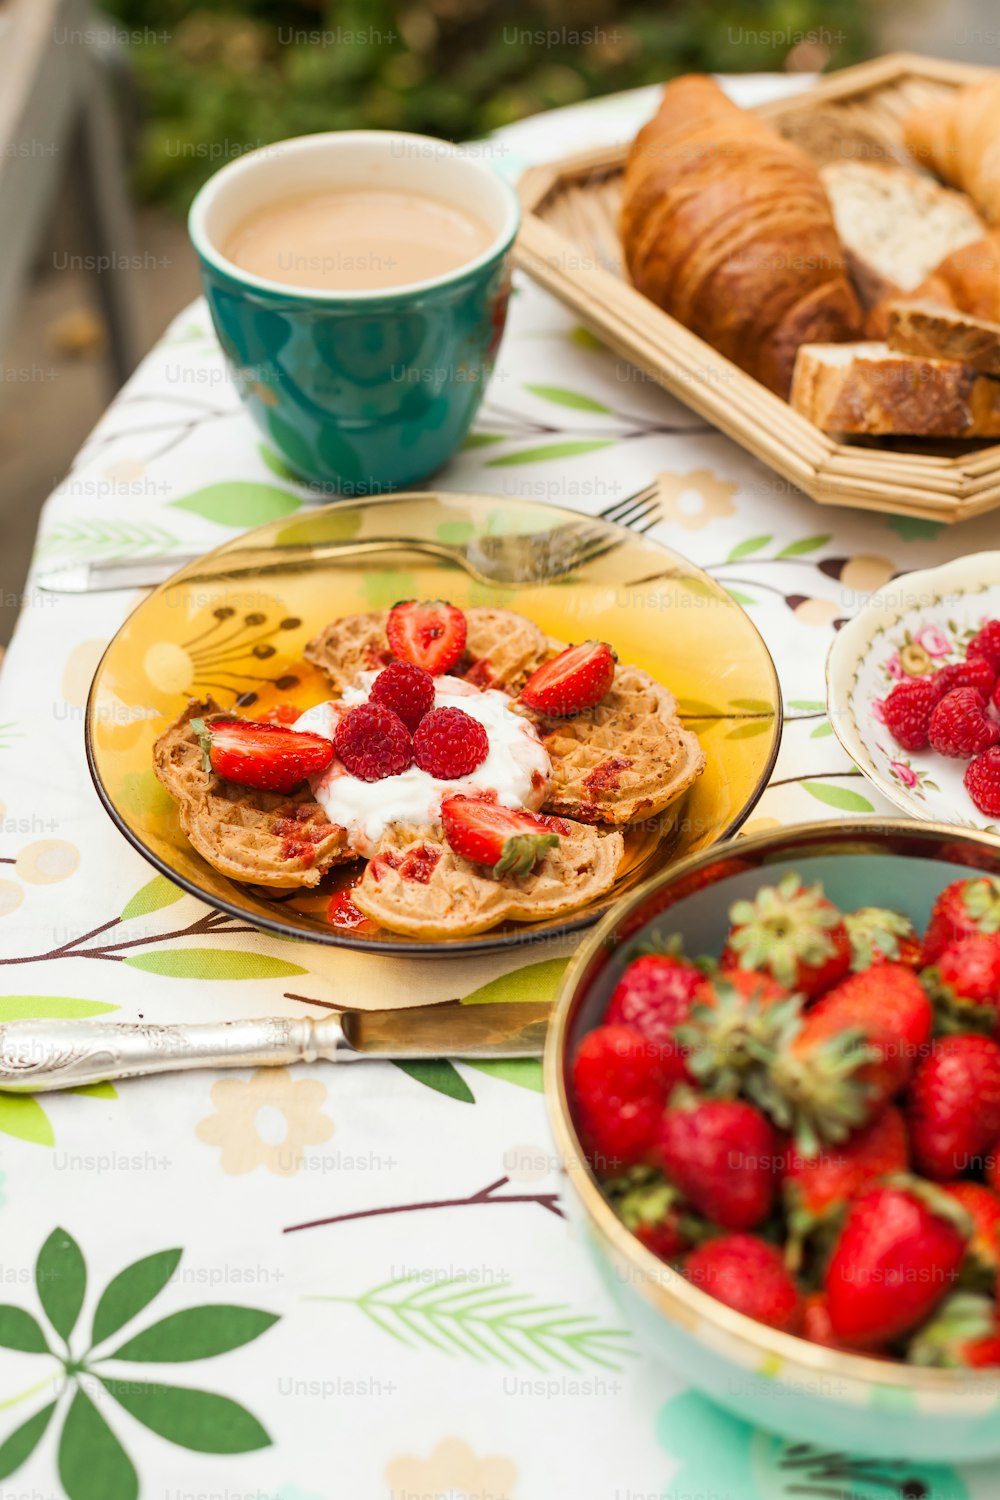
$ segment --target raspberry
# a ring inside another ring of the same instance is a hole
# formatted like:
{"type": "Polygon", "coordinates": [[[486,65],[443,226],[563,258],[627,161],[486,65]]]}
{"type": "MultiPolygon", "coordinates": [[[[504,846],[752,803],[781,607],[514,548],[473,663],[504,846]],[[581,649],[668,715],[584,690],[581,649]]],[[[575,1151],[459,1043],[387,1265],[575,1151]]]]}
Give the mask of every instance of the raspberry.
{"type": "Polygon", "coordinates": [[[483,725],[462,710],[454,707],[432,709],[421,721],[413,738],[413,754],[416,764],[427,773],[441,780],[457,779],[470,775],[487,757],[489,750],[488,735],[483,725]]]}
{"type": "Polygon", "coordinates": [[[971,760],[964,775],[964,785],[976,807],[989,818],[1000,818],[1000,747],[993,747],[971,760]]]}
{"type": "Polygon", "coordinates": [[[1000,673],[1000,620],[989,620],[980,629],[969,643],[966,649],[967,657],[981,657],[987,660],[995,673],[1000,673]]]}
{"type": "Polygon", "coordinates": [[[935,674],[934,679],[940,697],[957,687],[974,687],[987,698],[993,690],[997,674],[985,657],[979,656],[970,656],[966,661],[952,664],[942,668],[935,674]]]}
{"type": "Polygon", "coordinates": [[[939,696],[932,677],[921,677],[902,681],[895,686],[883,702],[884,721],[894,739],[904,748],[910,751],[917,751],[927,747],[929,721],[939,696]]]}
{"type": "Polygon", "coordinates": [[[434,681],[432,675],[420,665],[397,660],[386,667],[376,678],[370,693],[370,701],[380,703],[394,712],[412,732],[434,705],[434,681]]]}
{"type": "Polygon", "coordinates": [[[995,745],[1000,738],[1000,726],[986,716],[983,695],[973,687],[960,687],[945,694],[932,711],[928,729],[928,737],[931,747],[945,756],[968,759],[995,745]]]}
{"type": "Polygon", "coordinates": [[[403,773],[413,762],[413,748],[409,730],[396,714],[381,704],[368,702],[353,708],[338,724],[334,739],[336,753],[349,772],[362,781],[372,782],[403,773]]]}

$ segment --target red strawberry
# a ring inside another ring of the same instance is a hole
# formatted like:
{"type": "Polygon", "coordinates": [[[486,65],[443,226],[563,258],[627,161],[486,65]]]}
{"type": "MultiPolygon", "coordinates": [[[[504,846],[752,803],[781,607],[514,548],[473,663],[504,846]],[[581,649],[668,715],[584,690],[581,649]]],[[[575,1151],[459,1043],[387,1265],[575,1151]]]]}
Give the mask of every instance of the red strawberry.
{"type": "Polygon", "coordinates": [[[442,600],[424,601],[407,600],[397,603],[390,612],[386,627],[387,641],[395,657],[422,667],[434,675],[445,673],[458,663],[465,651],[467,628],[466,615],[457,607],[442,600]]]}
{"type": "MultiPolygon", "coordinates": [[[[632,1026],[651,1042],[669,1051],[676,1051],[683,1059],[683,1049],[674,1034],[676,1027],[686,1020],[695,994],[704,982],[702,972],[681,958],[670,954],[645,954],[629,962],[610,998],[604,1019],[606,1024],[624,1024],[632,1026]]],[[[684,1077],[693,1082],[687,1073],[685,1062],[684,1077]]]]}
{"type": "Polygon", "coordinates": [[[1000,933],[978,933],[947,945],[938,957],[935,966],[925,970],[922,977],[935,1006],[939,1029],[950,1032],[975,1030],[991,1035],[997,1032],[1000,1019],[1000,933]]]}
{"type": "Polygon", "coordinates": [[[1000,819],[1000,746],[994,746],[970,761],[963,776],[964,785],[977,809],[991,820],[1000,819]]]}
{"type": "Polygon", "coordinates": [[[910,1087],[907,1111],[914,1160],[919,1171],[936,1181],[945,1181],[982,1166],[982,1158],[1000,1137],[1000,1046],[991,1039],[974,1033],[941,1038],[918,1066],[910,1087]]]}
{"type": "Polygon", "coordinates": [[[755,1109],[743,1100],[702,1098],[685,1089],[675,1090],[661,1123],[658,1139],[661,1162],[668,1177],[701,1214],[731,1231],[755,1228],[770,1212],[774,1198],[781,1143],[770,1123],[755,1109]]]}
{"type": "Polygon", "coordinates": [[[334,759],[334,743],[328,739],[312,732],[299,732],[278,724],[220,716],[209,720],[191,719],[191,725],[201,744],[204,769],[240,785],[287,794],[305,778],[323,772],[334,759]]]}
{"type": "Polygon", "coordinates": [[[439,780],[452,780],[467,777],[486,759],[489,752],[489,742],[485,726],[462,709],[449,706],[433,709],[421,720],[413,737],[413,757],[418,767],[439,780]]]}
{"type": "Polygon", "coordinates": [[[948,692],[938,701],[930,717],[928,735],[930,746],[939,753],[948,757],[969,759],[996,744],[1000,737],[1000,726],[985,713],[985,698],[977,689],[970,687],[959,687],[948,692]]]}
{"type": "Polygon", "coordinates": [[[984,657],[996,674],[1000,674],[1000,620],[988,620],[967,645],[966,652],[967,658],[976,657],[984,657]]]}
{"type": "Polygon", "coordinates": [[[848,972],[851,955],[848,933],[841,913],[823,894],[818,884],[806,888],[793,872],[782,878],[777,886],[761,886],[753,900],[737,900],[729,910],[731,929],[719,963],[724,970],[736,968],[769,973],[782,987],[815,997],[848,972]]]}
{"type": "Polygon", "coordinates": [[[744,1077],[760,1067],[760,1058],[802,1008],[799,997],[791,997],[770,975],[732,968],[702,980],[695,994],[690,1017],[677,1028],[676,1039],[686,1057],[689,1072],[710,1092],[728,1097],[740,1092],[744,1077]]]}
{"type": "Polygon", "coordinates": [[[994,933],[1000,931],[1000,880],[991,875],[960,878],[944,888],[936,899],[923,940],[923,962],[933,964],[944,948],[952,942],[981,932],[994,933]]]}
{"type": "Polygon", "coordinates": [[[378,929],[377,923],[365,916],[355,904],[348,891],[342,891],[331,897],[327,910],[327,921],[332,925],[347,930],[359,931],[365,934],[374,934],[378,929]]]}
{"type": "Polygon", "coordinates": [[[529,677],[522,688],[519,701],[525,706],[538,713],[554,717],[570,716],[596,706],[611,688],[614,680],[616,657],[611,647],[603,642],[590,640],[567,648],[537,668],[529,677]]]}
{"type": "Polygon", "coordinates": [[[784,1264],[780,1251],[763,1240],[749,1234],[734,1234],[707,1241],[689,1254],[684,1265],[684,1274],[688,1281],[725,1304],[768,1326],[792,1333],[798,1330],[802,1314],[802,1304],[798,1287],[784,1264]]]}
{"type": "Polygon", "coordinates": [[[866,969],[878,960],[902,963],[914,967],[919,967],[921,960],[921,947],[920,940],[913,925],[907,917],[889,909],[874,907],[864,907],[846,915],[844,919],[851,945],[851,968],[855,971],[866,969]]]}
{"type": "Polygon", "coordinates": [[[794,1129],[799,1148],[809,1156],[817,1153],[823,1141],[840,1141],[873,1118],[908,1081],[929,1040],[933,1022],[933,1009],[914,971],[905,965],[880,962],[843,980],[797,1022],[794,1017],[769,1066],[748,1079],[748,1092],[781,1128],[794,1129]]]}
{"type": "Polygon", "coordinates": [[[433,708],[435,691],[433,677],[425,668],[409,661],[394,661],[381,671],[373,683],[369,701],[380,703],[394,712],[412,733],[426,714],[433,708]]]}
{"type": "Polygon", "coordinates": [[[622,1222],[647,1248],[664,1260],[673,1260],[691,1244],[691,1234],[697,1231],[696,1221],[684,1211],[684,1206],[676,1189],[656,1169],[639,1166],[605,1184],[605,1193],[622,1222]]]}
{"type": "Polygon", "coordinates": [[[882,711],[884,722],[897,743],[909,751],[918,751],[927,748],[930,717],[940,697],[933,676],[904,679],[894,686],[883,702],[882,711]]]}
{"type": "Polygon", "coordinates": [[[871,1124],[856,1132],[840,1145],[825,1148],[809,1158],[790,1148],[786,1159],[782,1188],[788,1219],[791,1243],[796,1246],[820,1225],[828,1225],[840,1217],[848,1201],[856,1197],[868,1184],[881,1177],[906,1171],[909,1166],[909,1147],[904,1119],[896,1108],[888,1106],[871,1124]]]}
{"type": "Polygon", "coordinates": [[[913,1338],[907,1351],[907,1360],[914,1365],[941,1368],[980,1369],[1000,1365],[1000,1325],[995,1301],[990,1297],[967,1292],[955,1292],[944,1301],[934,1316],[913,1338]]]}
{"type": "Polygon", "coordinates": [[[413,762],[413,747],[409,731],[396,714],[380,703],[368,702],[353,708],[338,722],[334,741],[338,757],[351,775],[366,782],[373,782],[404,773],[413,762]]]}
{"type": "Polygon", "coordinates": [[[964,1211],[942,1192],[913,1178],[901,1177],[870,1188],[852,1203],[826,1271],[824,1282],[832,1331],[836,1337],[861,1348],[881,1345],[903,1335],[922,1321],[954,1285],[963,1259],[970,1226],[964,1211]]]}
{"type": "Polygon", "coordinates": [[[973,656],[964,661],[948,665],[938,670],[933,679],[940,698],[950,690],[962,686],[976,688],[986,699],[992,693],[996,679],[996,671],[983,656],[973,656]]]}
{"type": "Polygon", "coordinates": [[[559,846],[560,840],[555,820],[539,818],[525,812],[504,807],[487,798],[457,795],[442,799],[441,818],[446,840],[452,851],[473,863],[488,867],[494,879],[509,875],[514,878],[529,874],[548,849],[559,846]]]}
{"type": "Polygon", "coordinates": [[[1000,1197],[988,1187],[974,1181],[960,1181],[943,1185],[942,1190],[947,1193],[967,1212],[972,1223],[972,1233],[967,1246],[967,1261],[962,1278],[993,1292],[1000,1272],[1000,1197]]]}
{"type": "Polygon", "coordinates": [[[581,1134],[588,1156],[598,1171],[618,1171],[653,1157],[667,1097],[676,1079],[676,1070],[637,1032],[628,1027],[602,1026],[586,1034],[579,1044],[572,1065],[573,1085],[581,1134]]]}
{"type": "Polygon", "coordinates": [[[814,1292],[807,1295],[804,1300],[800,1333],[803,1338],[826,1347],[844,1352],[851,1352],[850,1347],[838,1339],[832,1328],[826,1294],[822,1292],[814,1292]]]}

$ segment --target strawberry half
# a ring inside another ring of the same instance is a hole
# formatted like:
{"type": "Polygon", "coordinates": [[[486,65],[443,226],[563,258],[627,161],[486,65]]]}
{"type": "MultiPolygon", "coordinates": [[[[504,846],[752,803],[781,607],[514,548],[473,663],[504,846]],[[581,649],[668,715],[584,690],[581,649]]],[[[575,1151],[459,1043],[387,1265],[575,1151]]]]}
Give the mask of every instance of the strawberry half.
{"type": "Polygon", "coordinates": [[[283,725],[231,717],[221,717],[210,720],[192,719],[191,726],[198,736],[202,748],[204,769],[239,785],[286,794],[290,792],[305,778],[323,772],[334,758],[334,742],[316,733],[297,731],[283,725]]]}
{"type": "Polygon", "coordinates": [[[441,806],[441,818],[446,840],[453,852],[473,863],[488,867],[493,878],[509,875],[516,877],[528,875],[548,849],[558,846],[560,840],[556,820],[544,820],[522,811],[507,808],[484,798],[457,795],[443,799],[441,806]]]}
{"type": "Polygon", "coordinates": [[[611,688],[614,678],[616,657],[611,647],[603,642],[591,640],[570,646],[535,670],[521,689],[519,701],[531,710],[548,716],[561,717],[570,716],[596,706],[611,688]]]}
{"type": "Polygon", "coordinates": [[[390,612],[386,627],[388,643],[395,657],[422,667],[433,675],[445,674],[460,660],[465,650],[467,634],[467,622],[464,614],[458,607],[442,600],[424,601],[407,600],[397,603],[390,612]]]}

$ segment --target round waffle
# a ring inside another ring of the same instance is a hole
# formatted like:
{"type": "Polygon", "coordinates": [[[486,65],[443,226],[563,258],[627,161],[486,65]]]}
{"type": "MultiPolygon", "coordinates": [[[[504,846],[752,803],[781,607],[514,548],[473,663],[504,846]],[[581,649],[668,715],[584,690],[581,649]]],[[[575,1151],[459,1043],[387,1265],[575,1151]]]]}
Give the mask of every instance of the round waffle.
{"type": "MultiPolygon", "coordinates": [[[[547,638],[533,622],[512,611],[474,606],[465,611],[467,626],[466,652],[457,672],[480,688],[493,687],[515,692],[548,651],[547,638]]],[[[305,647],[305,658],[325,673],[336,690],[343,692],[345,688],[356,684],[359,672],[379,669],[392,659],[385,632],[388,610],[343,617],[330,623],[305,647]]]]}
{"type": "Polygon", "coordinates": [[[581,820],[622,825],[655,816],[688,789],[705,768],[705,756],[695,735],[682,727],[672,695],[646,673],[635,667],[618,665],[611,690],[594,709],[567,719],[547,719],[530,713],[552,762],[552,785],[544,810],[581,820]]]}
{"type": "Polygon", "coordinates": [[[548,850],[534,870],[525,877],[494,880],[480,868],[452,852],[437,832],[402,845],[386,847],[368,863],[360,883],[350,892],[357,908],[386,928],[413,938],[431,941],[477,934],[510,919],[532,922],[575,909],[612,888],[625,847],[620,833],[604,833],[583,824],[566,821],[559,845],[548,850]]]}
{"type": "Polygon", "coordinates": [[[180,826],[196,850],[213,868],[236,880],[283,889],[316,886],[330,865],[356,857],[347,846],[347,830],[330,823],[305,784],[290,795],[239,786],[204,769],[202,750],[190,720],[220,715],[220,706],[209,697],[205,701],[191,700],[182,715],[158,738],[154,747],[154,769],[158,778],[177,803],[180,826]]]}

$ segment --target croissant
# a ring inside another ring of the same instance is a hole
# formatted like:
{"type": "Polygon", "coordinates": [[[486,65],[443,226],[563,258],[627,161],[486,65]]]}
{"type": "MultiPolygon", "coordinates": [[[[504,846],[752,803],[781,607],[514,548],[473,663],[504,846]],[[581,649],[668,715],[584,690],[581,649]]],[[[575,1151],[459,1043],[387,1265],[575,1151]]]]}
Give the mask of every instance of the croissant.
{"type": "Polygon", "coordinates": [[[806,155],[758,118],[732,104],[710,78],[691,74],[668,83],[658,114],[642,128],[631,147],[624,174],[620,229],[628,272],[634,285],[664,310],[779,395],[788,396],[796,351],[802,343],[847,341],[859,337],[863,318],[849,281],[829,204],[816,168],[806,155]]]}
{"type": "Polygon", "coordinates": [[[989,223],[1000,225],[1000,78],[994,76],[955,91],[950,99],[909,115],[903,122],[904,139],[912,155],[947,181],[965,190],[989,223]]]}

